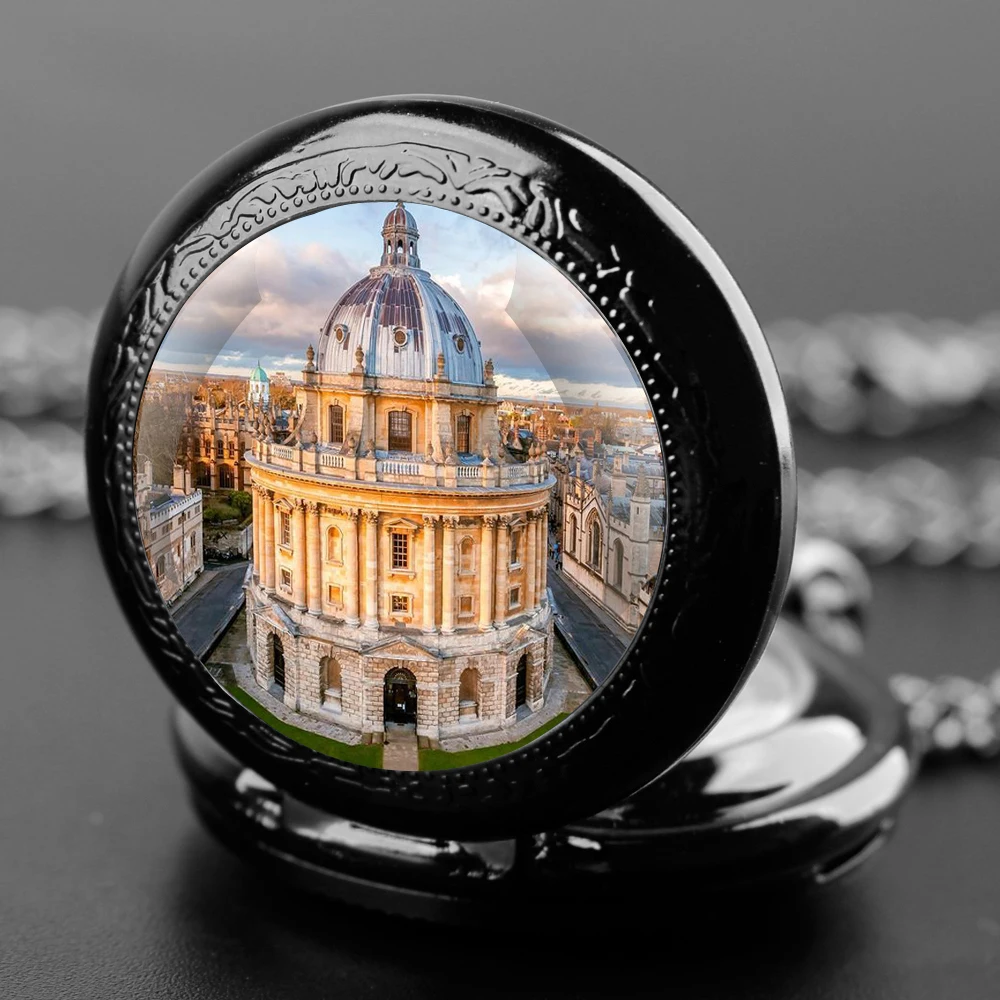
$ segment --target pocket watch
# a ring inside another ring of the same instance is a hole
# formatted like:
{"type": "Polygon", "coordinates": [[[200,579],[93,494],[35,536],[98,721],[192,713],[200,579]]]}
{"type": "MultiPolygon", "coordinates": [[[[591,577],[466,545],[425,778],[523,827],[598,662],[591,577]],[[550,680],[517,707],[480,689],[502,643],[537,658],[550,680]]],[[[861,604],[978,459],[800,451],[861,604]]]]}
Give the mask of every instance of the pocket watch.
{"type": "MultiPolygon", "coordinates": [[[[777,623],[791,565],[796,487],[789,425],[775,368],[758,325],[734,280],[695,226],[655,187],[604,149],[557,124],[502,105],[459,98],[402,96],[341,105],[291,120],[245,142],[204,171],[159,214],[126,265],[101,319],[91,374],[86,453],[92,513],[109,576],[145,652],[178,701],[177,742],[201,815],[227,838],[343,894],[412,892],[432,911],[444,897],[472,902],[499,887],[569,879],[584,893],[604,871],[638,879],[649,866],[697,881],[840,870],[881,838],[910,774],[911,750],[898,704],[833,650],[852,631],[852,618],[798,604],[777,623]]],[[[819,561],[845,593],[859,590],[836,560],[819,561]]]]}

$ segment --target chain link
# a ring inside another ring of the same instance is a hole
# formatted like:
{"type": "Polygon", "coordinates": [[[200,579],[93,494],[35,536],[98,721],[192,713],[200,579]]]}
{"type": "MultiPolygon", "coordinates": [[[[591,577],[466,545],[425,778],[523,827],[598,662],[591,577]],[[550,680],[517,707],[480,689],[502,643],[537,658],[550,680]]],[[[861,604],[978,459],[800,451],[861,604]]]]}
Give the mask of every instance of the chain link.
{"type": "Polygon", "coordinates": [[[1000,411],[1000,314],[989,315],[968,326],[945,320],[923,321],[908,315],[842,315],[817,325],[792,320],[772,324],[766,331],[792,414],[828,434],[869,433],[884,437],[895,437],[960,418],[978,406],[1000,411]]]}
{"type": "Polygon", "coordinates": [[[933,680],[907,674],[895,674],[889,680],[891,692],[905,707],[919,753],[931,759],[966,754],[981,758],[992,758],[1000,754],[1000,668],[982,682],[958,676],[946,676],[933,680]]]}

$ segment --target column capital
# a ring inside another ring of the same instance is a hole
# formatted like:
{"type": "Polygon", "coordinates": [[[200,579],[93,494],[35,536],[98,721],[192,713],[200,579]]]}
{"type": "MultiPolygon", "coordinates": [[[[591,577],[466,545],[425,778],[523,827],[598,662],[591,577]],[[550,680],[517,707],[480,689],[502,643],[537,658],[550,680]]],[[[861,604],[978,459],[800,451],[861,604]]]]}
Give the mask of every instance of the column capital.
{"type": "Polygon", "coordinates": [[[435,526],[439,519],[438,515],[428,514],[424,514],[422,517],[424,527],[430,529],[435,526]]]}
{"type": "Polygon", "coordinates": [[[497,519],[501,528],[508,528],[512,523],[514,519],[514,515],[505,512],[504,514],[498,515],[497,519]]]}
{"type": "Polygon", "coordinates": [[[360,514],[359,510],[351,508],[346,508],[338,511],[338,514],[353,523],[357,524],[360,514]]]}
{"type": "Polygon", "coordinates": [[[317,501],[307,501],[306,506],[307,512],[311,515],[318,515],[322,510],[324,506],[323,504],[317,501]]]}
{"type": "Polygon", "coordinates": [[[459,523],[459,519],[458,515],[443,515],[441,518],[443,525],[446,529],[457,529],[459,523]]]}
{"type": "Polygon", "coordinates": [[[496,527],[499,519],[498,515],[492,514],[487,514],[482,517],[484,526],[493,529],[496,527]]]}
{"type": "Polygon", "coordinates": [[[361,515],[365,521],[373,525],[377,524],[379,517],[379,513],[377,510],[367,509],[362,509],[361,515]]]}

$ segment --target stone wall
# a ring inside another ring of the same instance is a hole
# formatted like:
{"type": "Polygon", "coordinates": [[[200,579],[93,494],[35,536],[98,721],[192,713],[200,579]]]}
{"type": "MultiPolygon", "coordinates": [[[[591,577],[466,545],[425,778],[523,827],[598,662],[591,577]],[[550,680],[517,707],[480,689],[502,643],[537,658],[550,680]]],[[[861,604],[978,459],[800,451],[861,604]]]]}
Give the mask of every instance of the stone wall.
{"type": "Polygon", "coordinates": [[[214,560],[244,559],[250,556],[253,540],[253,527],[252,523],[241,526],[219,527],[205,523],[203,531],[204,540],[203,547],[205,557],[214,560]]]}

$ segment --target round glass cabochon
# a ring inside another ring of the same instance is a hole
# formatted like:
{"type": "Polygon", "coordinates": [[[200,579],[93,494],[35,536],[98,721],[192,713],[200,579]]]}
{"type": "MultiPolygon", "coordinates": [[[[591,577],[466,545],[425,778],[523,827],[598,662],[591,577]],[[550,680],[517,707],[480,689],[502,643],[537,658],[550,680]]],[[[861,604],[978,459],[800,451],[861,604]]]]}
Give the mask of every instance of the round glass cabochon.
{"type": "Polygon", "coordinates": [[[155,580],[184,639],[230,695],[276,730],[317,752],[373,768],[431,770],[468,766],[521,748],[573,713],[614,670],[646,612],[667,534],[664,463],[650,406],[635,367],[606,322],[568,277],[502,232],[444,209],[398,203],[367,203],[333,207],[284,224],[239,249],[193,292],[166,332],[143,391],[135,440],[134,475],[141,536],[155,580]]]}

